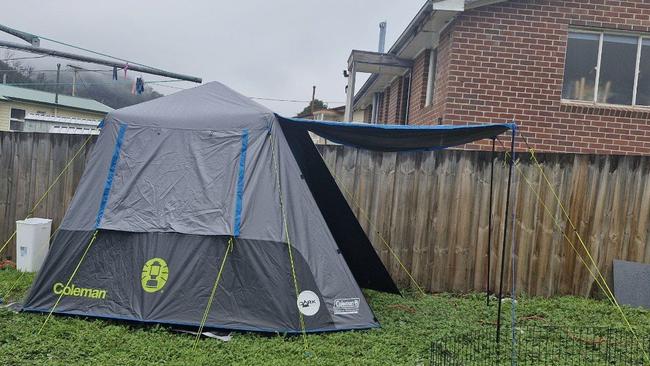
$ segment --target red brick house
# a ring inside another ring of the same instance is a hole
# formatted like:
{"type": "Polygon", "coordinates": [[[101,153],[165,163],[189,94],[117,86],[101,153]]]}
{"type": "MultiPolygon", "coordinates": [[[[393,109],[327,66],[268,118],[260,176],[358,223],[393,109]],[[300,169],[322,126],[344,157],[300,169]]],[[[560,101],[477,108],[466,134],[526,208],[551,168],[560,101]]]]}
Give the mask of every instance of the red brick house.
{"type": "Polygon", "coordinates": [[[353,114],[371,123],[424,124],[462,124],[516,121],[535,149],[546,151],[615,154],[650,154],[650,0],[627,1],[581,0],[560,1],[556,0],[454,0],[434,1],[428,0],[387,53],[352,51],[348,63],[348,98],[347,121],[353,114]],[[355,75],[359,72],[370,72],[370,79],[355,92],[355,75]]]}

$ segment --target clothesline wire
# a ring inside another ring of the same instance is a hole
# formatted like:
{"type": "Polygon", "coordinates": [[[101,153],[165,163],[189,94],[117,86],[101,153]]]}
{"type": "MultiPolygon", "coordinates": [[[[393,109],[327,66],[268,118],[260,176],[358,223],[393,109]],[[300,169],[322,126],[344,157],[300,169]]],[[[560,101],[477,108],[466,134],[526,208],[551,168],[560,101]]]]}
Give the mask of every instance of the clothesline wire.
{"type": "MultiPolygon", "coordinates": [[[[279,102],[302,103],[310,103],[310,100],[305,100],[285,99],[277,98],[255,97],[249,97],[249,99],[270,101],[279,102]]],[[[17,86],[40,85],[72,85],[72,82],[47,83],[35,82],[22,82],[18,83],[11,83],[3,84],[1,85],[17,86]]],[[[155,85],[179,90],[184,90],[189,88],[167,85],[159,85],[161,84],[173,82],[181,82],[181,80],[155,80],[153,81],[144,81],[145,84],[151,84],[155,85]]],[[[112,84],[116,81],[112,80],[113,81],[101,82],[84,82],[84,86],[87,87],[93,85],[105,85],[112,84]]],[[[324,101],[324,103],[333,104],[342,103],[344,102],[332,101],[324,101]]]]}
{"type": "MultiPolygon", "coordinates": [[[[130,64],[142,66],[161,71],[161,69],[144,64],[136,62],[104,53],[95,51],[82,47],[50,38],[35,34],[38,38],[45,40],[65,46],[102,56],[107,57],[130,64]]],[[[251,99],[279,102],[298,103],[309,103],[312,101],[310,100],[283,99],[279,98],[249,97],[251,99]]],[[[145,84],[156,84],[164,82],[168,82],[181,81],[179,80],[170,80],[168,81],[161,81],[145,82],[145,84]]],[[[333,101],[325,101],[325,103],[341,104],[345,102],[333,101]]],[[[174,89],[183,90],[186,88],[165,86],[174,89]]],[[[34,56],[28,58],[40,58],[50,56],[48,55],[41,56],[34,56]]],[[[96,72],[112,72],[112,70],[96,70],[96,72]]],[[[19,85],[30,85],[29,83],[23,83],[19,85]]],[[[32,85],[39,85],[43,83],[33,83],[32,85]]],[[[48,85],[56,85],[56,83],[48,83],[48,85]]],[[[95,85],[99,83],[89,83],[89,85],[95,85]]],[[[59,85],[64,85],[67,83],[59,83],[59,85]]],[[[33,71],[37,73],[41,71],[33,71]]],[[[21,59],[27,59],[26,57],[21,59]]],[[[77,71],[83,71],[82,69],[77,71]]]]}
{"type": "MultiPolygon", "coordinates": [[[[311,100],[305,100],[285,99],[274,98],[254,97],[248,97],[251,99],[261,100],[272,101],[282,102],[303,103],[311,103],[311,100]]],[[[346,102],[334,101],[323,101],[324,103],[333,104],[342,104],[346,102]]]]}
{"type": "MultiPolygon", "coordinates": [[[[74,82],[58,82],[60,83],[52,82],[18,82],[16,83],[10,83],[2,84],[0,85],[17,86],[42,85],[48,86],[63,85],[72,85],[74,82]]],[[[86,85],[107,85],[114,84],[115,80],[110,81],[96,82],[90,82],[86,85]]],[[[154,81],[144,81],[145,84],[154,84],[172,82],[165,80],[158,80],[154,81]]],[[[136,80],[127,80],[121,79],[123,80],[117,80],[122,82],[126,81],[130,84],[136,80]]]]}
{"type": "MultiPolygon", "coordinates": [[[[16,72],[21,73],[26,71],[37,72],[55,72],[58,70],[56,69],[38,69],[26,70],[28,69],[23,70],[19,69],[2,69],[0,72],[16,72]]],[[[112,70],[98,69],[85,69],[77,70],[63,69],[59,71],[62,72],[112,72],[112,70]]]]}
{"type": "Polygon", "coordinates": [[[65,46],[102,56],[111,58],[112,59],[121,61],[126,63],[140,66],[145,67],[159,71],[164,71],[158,68],[126,59],[114,56],[101,52],[95,51],[68,43],[60,41],[50,38],[39,35],[35,35],[39,38],[45,40],[65,46]]]}
{"type": "Polygon", "coordinates": [[[41,55],[39,56],[34,56],[16,57],[12,57],[5,59],[2,60],[3,62],[21,60],[38,59],[48,57],[51,55],[41,55]]]}

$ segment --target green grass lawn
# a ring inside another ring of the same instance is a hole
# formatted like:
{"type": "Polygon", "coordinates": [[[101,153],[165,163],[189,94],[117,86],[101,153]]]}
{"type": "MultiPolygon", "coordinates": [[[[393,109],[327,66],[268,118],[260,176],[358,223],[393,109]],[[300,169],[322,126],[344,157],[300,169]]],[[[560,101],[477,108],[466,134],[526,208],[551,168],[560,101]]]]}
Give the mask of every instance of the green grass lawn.
{"type": "MultiPolygon", "coordinates": [[[[194,336],[175,333],[163,326],[144,326],[108,321],[70,317],[52,316],[41,336],[36,334],[44,319],[44,315],[13,312],[5,308],[0,309],[0,365],[29,365],[38,364],[71,365],[79,364],[110,365],[183,365],[187,364],[204,365],[258,364],[279,365],[313,364],[326,365],[374,364],[379,365],[427,365],[431,341],[453,335],[466,334],[483,329],[496,320],[496,306],[485,307],[485,297],[479,294],[461,295],[440,294],[423,297],[408,293],[403,297],[368,291],[365,295],[382,325],[381,329],[308,335],[306,349],[301,336],[264,335],[249,333],[235,333],[232,341],[226,343],[211,339],[204,339],[193,349],[194,336]]],[[[519,323],[522,327],[534,324],[566,326],[604,326],[623,327],[620,315],[608,302],[569,297],[549,299],[524,297],[519,300],[517,308],[519,323]]],[[[34,275],[24,274],[10,294],[5,294],[21,275],[18,271],[0,269],[0,295],[6,302],[20,300],[30,286],[34,275]]],[[[650,311],[626,308],[625,312],[639,333],[650,329],[650,311]]],[[[504,302],[504,318],[509,322],[510,306],[504,302]]]]}

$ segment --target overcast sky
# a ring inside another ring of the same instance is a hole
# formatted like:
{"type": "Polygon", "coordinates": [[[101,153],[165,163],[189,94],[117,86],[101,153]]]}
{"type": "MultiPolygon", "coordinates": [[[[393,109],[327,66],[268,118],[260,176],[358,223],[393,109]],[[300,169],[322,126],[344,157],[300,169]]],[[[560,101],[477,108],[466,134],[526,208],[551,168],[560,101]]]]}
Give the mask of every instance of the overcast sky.
{"type": "MultiPolygon", "coordinates": [[[[257,0],[235,1],[193,0],[180,1],[124,0],[101,1],[76,0],[52,1],[22,0],[3,3],[0,23],[15,28],[163,69],[202,77],[204,82],[217,80],[248,96],[287,99],[307,100],[311,98],[311,86],[316,85],[317,98],[330,102],[330,106],[344,105],[346,80],[342,75],[351,49],[376,50],[378,41],[378,23],[383,20],[388,21],[387,50],[421,7],[425,0],[396,1],[392,0],[332,0],[326,1],[304,0],[257,0]]],[[[259,101],[277,112],[290,116],[307,105],[303,103],[259,101]]],[[[41,47],[64,48],[42,40],[41,47]]],[[[0,39],[24,42],[11,36],[0,34],[0,39]]],[[[164,94],[174,93],[174,89],[157,87],[164,94]]],[[[158,76],[143,75],[146,80],[161,80],[158,76]]],[[[44,59],[39,62],[51,63],[54,68],[57,60],[44,59]]],[[[187,88],[191,83],[178,83],[187,88]]]]}

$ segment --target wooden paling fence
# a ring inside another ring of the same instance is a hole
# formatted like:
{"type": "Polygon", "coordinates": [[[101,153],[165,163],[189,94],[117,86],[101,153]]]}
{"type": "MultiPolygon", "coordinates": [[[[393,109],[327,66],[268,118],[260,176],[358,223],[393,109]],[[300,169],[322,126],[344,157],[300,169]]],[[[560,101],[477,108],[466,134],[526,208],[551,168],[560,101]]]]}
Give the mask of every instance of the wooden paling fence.
{"type": "MultiPolygon", "coordinates": [[[[387,242],[424,289],[432,292],[451,291],[484,291],[487,270],[490,152],[452,150],[439,152],[395,153],[379,153],[338,146],[318,146],[325,161],[333,172],[346,198],[393,277],[402,284],[408,284],[408,278],[382,240],[387,242]]],[[[577,155],[573,154],[537,154],[544,170],[603,273],[611,284],[612,259],[621,259],[650,263],[650,157],[577,155]]],[[[515,170],[516,244],[517,288],[526,294],[547,296],[559,294],[597,295],[597,288],[588,271],[567,242],[565,235],[581,250],[575,234],[562,214],[562,209],[528,154],[521,153],[519,167],[530,182],[530,187],[515,170]],[[547,209],[554,214],[555,219],[547,213],[547,209]]],[[[34,203],[84,143],[86,136],[74,135],[0,132],[0,244],[15,230],[15,221],[26,216],[34,203]]],[[[58,227],[81,176],[93,141],[86,147],[35,212],[33,216],[53,218],[53,228],[58,227]]],[[[492,289],[497,282],[501,247],[507,171],[501,151],[495,165],[495,174],[491,269],[492,289]]],[[[15,243],[10,243],[8,255],[15,259],[15,243]]],[[[509,289],[512,278],[507,269],[507,285],[509,289]]],[[[505,252],[510,253],[510,239],[505,252]]]]}
{"type": "MultiPolygon", "coordinates": [[[[0,247],[9,238],[15,229],[15,222],[26,217],[34,205],[45,192],[75,154],[84,144],[88,136],[80,135],[0,132],[0,247]]],[[[33,216],[53,219],[52,232],[58,227],[73,196],[84,169],[87,155],[95,141],[94,136],[61,177],[34,212],[33,216]]],[[[15,238],[8,246],[7,256],[15,260],[16,256],[15,238]]]]}
{"type": "MultiPolygon", "coordinates": [[[[452,150],[439,152],[380,153],[330,145],[318,147],[321,153],[360,222],[393,276],[403,284],[408,284],[408,278],[383,243],[387,241],[422,287],[431,292],[456,291],[484,291],[487,274],[487,255],[489,204],[490,152],[452,150]]],[[[536,154],[547,176],[597,264],[612,288],[612,260],[619,259],[650,263],[650,157],[632,156],[601,156],[570,154],[536,154]]],[[[531,295],[549,296],[559,294],[598,296],[598,287],[568,242],[567,237],[589,262],[575,233],[562,213],[562,208],[528,153],[520,153],[519,172],[515,170],[515,199],[511,206],[516,208],[515,240],[516,244],[517,289],[531,295]],[[522,173],[530,184],[521,178],[522,173]]],[[[492,251],[490,257],[491,289],[498,283],[508,169],[500,152],[495,167],[492,251]]],[[[510,268],[510,238],[506,250],[506,268],[510,268]]],[[[507,288],[511,287],[512,275],[507,269],[507,288]]]]}

